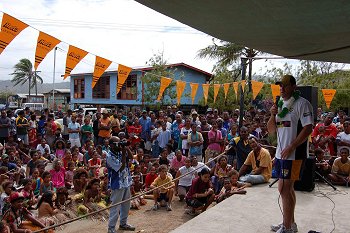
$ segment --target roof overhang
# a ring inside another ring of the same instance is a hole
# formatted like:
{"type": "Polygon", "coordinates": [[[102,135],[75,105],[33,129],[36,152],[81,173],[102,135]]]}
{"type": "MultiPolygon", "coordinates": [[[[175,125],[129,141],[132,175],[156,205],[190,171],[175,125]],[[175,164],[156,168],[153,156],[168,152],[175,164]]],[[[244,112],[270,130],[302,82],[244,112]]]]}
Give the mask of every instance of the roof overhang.
{"type": "Polygon", "coordinates": [[[319,1],[311,0],[288,0],[284,1],[276,0],[265,1],[257,0],[218,0],[214,1],[208,0],[173,0],[169,1],[159,0],[135,0],[142,4],[179,21],[187,25],[220,39],[249,47],[265,52],[290,58],[336,62],[350,63],[350,1],[345,1],[323,0],[319,1]]]}

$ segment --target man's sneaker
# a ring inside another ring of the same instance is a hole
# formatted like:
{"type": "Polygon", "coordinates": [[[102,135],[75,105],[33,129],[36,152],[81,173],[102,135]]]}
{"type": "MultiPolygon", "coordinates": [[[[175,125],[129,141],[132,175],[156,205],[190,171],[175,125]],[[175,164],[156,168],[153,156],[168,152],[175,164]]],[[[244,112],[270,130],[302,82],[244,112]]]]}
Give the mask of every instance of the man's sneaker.
{"type": "Polygon", "coordinates": [[[275,232],[278,233],[294,233],[293,229],[287,229],[283,226],[277,231],[275,232]]]}
{"type": "MultiPolygon", "coordinates": [[[[272,225],[271,228],[272,231],[276,232],[283,227],[283,223],[276,225],[272,225]]],[[[291,228],[292,229],[294,233],[298,232],[297,224],[296,223],[292,223],[291,228]]]]}
{"type": "Polygon", "coordinates": [[[159,209],[159,205],[157,204],[156,204],[151,208],[154,212],[155,211],[159,209]]]}
{"type": "Polygon", "coordinates": [[[168,203],[166,206],[166,210],[168,211],[172,211],[172,208],[170,204],[168,203]]]}
{"type": "Polygon", "coordinates": [[[185,212],[187,214],[191,216],[196,216],[196,214],[194,210],[190,209],[186,209],[185,212]]]}
{"type": "Polygon", "coordinates": [[[108,228],[108,232],[106,233],[117,233],[115,229],[116,228],[108,228]]]}
{"type": "Polygon", "coordinates": [[[135,227],[131,225],[127,224],[123,225],[121,225],[119,226],[119,230],[130,231],[135,231],[135,227]]]}

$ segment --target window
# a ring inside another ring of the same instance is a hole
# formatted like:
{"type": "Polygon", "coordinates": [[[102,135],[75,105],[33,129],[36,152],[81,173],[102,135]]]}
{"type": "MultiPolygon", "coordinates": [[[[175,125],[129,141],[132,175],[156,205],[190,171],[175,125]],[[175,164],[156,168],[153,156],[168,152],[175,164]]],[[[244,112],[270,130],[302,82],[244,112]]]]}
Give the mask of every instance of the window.
{"type": "Polygon", "coordinates": [[[101,99],[109,99],[110,97],[110,77],[108,76],[103,76],[101,77],[100,77],[95,86],[93,89],[92,94],[92,98],[101,99]]]}
{"type": "Polygon", "coordinates": [[[77,99],[85,98],[85,82],[84,78],[75,78],[74,81],[74,98],[77,99]]]}
{"type": "Polygon", "coordinates": [[[129,75],[122,87],[120,91],[117,96],[117,99],[130,100],[136,100],[137,98],[137,75],[133,74],[135,75],[129,75]]]}

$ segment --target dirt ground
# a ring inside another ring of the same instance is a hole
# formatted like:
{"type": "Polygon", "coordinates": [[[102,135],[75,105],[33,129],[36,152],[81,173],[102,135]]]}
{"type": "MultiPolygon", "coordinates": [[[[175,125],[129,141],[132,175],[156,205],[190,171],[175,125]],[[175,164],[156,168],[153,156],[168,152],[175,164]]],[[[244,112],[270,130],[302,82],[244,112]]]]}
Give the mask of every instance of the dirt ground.
{"type": "MultiPolygon", "coordinates": [[[[172,211],[166,211],[165,206],[156,211],[150,210],[153,205],[153,200],[147,199],[147,203],[144,207],[143,205],[140,210],[130,210],[128,222],[137,228],[136,229],[135,232],[140,233],[167,233],[193,218],[185,213],[186,202],[179,202],[179,200],[176,196],[172,204],[172,211]]],[[[57,229],[57,232],[71,233],[100,232],[107,232],[107,220],[106,222],[90,219],[84,219],[86,220],[81,220],[68,224],[62,229],[57,229]]],[[[120,232],[129,232],[127,231],[117,231],[120,232]]]]}

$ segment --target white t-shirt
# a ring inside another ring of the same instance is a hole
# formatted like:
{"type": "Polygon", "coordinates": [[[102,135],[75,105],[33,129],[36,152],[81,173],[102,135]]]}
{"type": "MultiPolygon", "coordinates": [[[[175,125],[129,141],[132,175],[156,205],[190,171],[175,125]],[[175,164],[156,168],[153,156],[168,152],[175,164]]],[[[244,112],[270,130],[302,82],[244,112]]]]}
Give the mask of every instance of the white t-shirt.
{"type": "MultiPolygon", "coordinates": [[[[294,103],[292,107],[290,112],[282,119],[277,116],[276,115],[277,133],[277,143],[276,158],[281,158],[281,151],[291,144],[293,142],[304,126],[309,125],[313,123],[313,113],[312,106],[309,101],[302,97],[299,97],[294,103]],[[301,125],[298,125],[300,119],[301,125]]],[[[301,157],[308,157],[309,150],[308,139],[304,143],[297,147],[297,149],[291,153],[287,159],[290,160],[301,159],[301,157]],[[296,155],[295,151],[298,151],[297,155],[296,155]]],[[[290,100],[284,101],[282,108],[287,106],[290,100]]]]}
{"type": "Polygon", "coordinates": [[[182,176],[183,175],[187,173],[190,173],[185,176],[179,179],[179,185],[182,186],[188,187],[191,186],[193,178],[194,178],[194,170],[196,170],[192,167],[186,168],[186,166],[182,166],[179,170],[182,176]]]}
{"type": "MultiPolygon", "coordinates": [[[[345,132],[341,132],[337,135],[336,140],[337,140],[348,143],[350,143],[350,134],[346,134],[345,132]]],[[[348,148],[350,152],[350,147],[348,146],[338,146],[337,149],[338,155],[340,151],[340,149],[344,148],[348,148]]]]}
{"type": "MultiPolygon", "coordinates": [[[[74,123],[72,122],[68,124],[68,129],[72,130],[76,130],[80,129],[80,124],[76,122],[74,123]]],[[[69,133],[69,139],[79,139],[79,133],[69,133]]]]}
{"type": "Polygon", "coordinates": [[[195,173],[200,173],[198,172],[202,171],[203,168],[208,168],[206,169],[210,170],[209,167],[202,162],[198,162],[197,166],[191,166],[195,169],[195,173]],[[200,167],[202,168],[199,168],[200,167]]]}
{"type": "Polygon", "coordinates": [[[190,127],[190,129],[186,129],[186,127],[183,127],[181,130],[180,135],[185,135],[186,137],[186,139],[182,139],[182,149],[189,149],[187,142],[187,137],[192,130],[190,127]]]}

